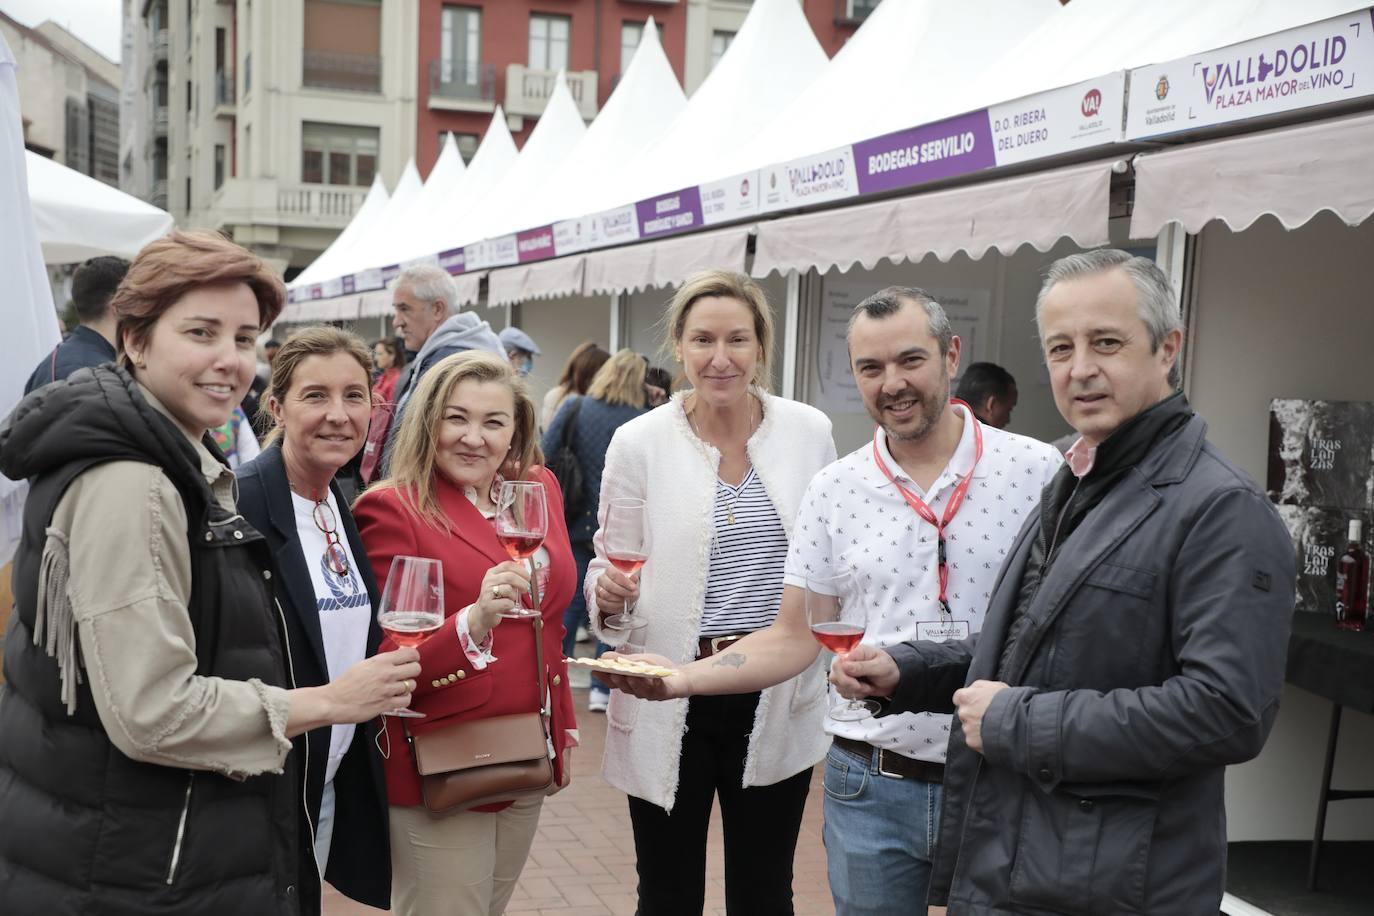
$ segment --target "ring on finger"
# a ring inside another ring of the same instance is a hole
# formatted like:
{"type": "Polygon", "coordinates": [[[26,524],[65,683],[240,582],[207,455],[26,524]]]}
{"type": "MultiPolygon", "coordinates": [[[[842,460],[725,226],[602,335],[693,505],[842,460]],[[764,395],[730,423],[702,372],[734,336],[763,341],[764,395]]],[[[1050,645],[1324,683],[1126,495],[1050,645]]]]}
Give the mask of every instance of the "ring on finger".
{"type": "Polygon", "coordinates": [[[407,693],[413,693],[418,685],[414,679],[404,679],[403,684],[407,693]]]}

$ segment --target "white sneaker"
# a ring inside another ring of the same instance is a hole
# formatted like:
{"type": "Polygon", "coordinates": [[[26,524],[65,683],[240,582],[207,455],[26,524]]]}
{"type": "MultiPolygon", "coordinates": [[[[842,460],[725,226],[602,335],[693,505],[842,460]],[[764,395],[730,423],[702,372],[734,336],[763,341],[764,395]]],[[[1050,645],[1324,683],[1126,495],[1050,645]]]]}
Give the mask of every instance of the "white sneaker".
{"type": "Polygon", "coordinates": [[[609,702],[609,691],[607,690],[593,688],[589,693],[588,704],[588,710],[591,712],[606,712],[609,702]]]}
{"type": "Polygon", "coordinates": [[[579,626],[576,636],[575,641],[578,643],[591,642],[591,635],[588,630],[584,627],[579,626]]]}

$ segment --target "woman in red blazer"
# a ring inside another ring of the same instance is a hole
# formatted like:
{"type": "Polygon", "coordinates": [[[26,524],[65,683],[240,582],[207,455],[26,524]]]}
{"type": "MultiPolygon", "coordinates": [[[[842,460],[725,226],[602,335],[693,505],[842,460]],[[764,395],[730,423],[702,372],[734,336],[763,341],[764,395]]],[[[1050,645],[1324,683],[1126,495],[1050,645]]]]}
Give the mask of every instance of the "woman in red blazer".
{"type": "Polygon", "coordinates": [[[387,718],[383,743],[389,804],[393,878],[392,911],[407,916],[504,912],[533,840],[543,799],[533,798],[439,816],[422,806],[420,779],[406,741],[406,726],[418,733],[459,722],[539,709],[533,624],[529,620],[500,618],[528,591],[530,578],[525,565],[512,561],[497,540],[492,518],[502,479],[524,478],[542,481],[548,501],[548,535],[535,559],[540,575],[545,681],[552,698],[549,728],[557,784],[567,783],[567,751],[576,742],[573,705],[561,649],[564,611],[578,585],[556,478],[539,464],[536,409],[523,382],[506,360],[484,351],[469,351],[446,357],[425,374],[403,417],[387,478],[366,491],[352,509],[377,580],[383,588],[395,555],[434,557],[443,561],[446,625],[419,647],[422,671],[411,705],[426,719],[387,718]]]}

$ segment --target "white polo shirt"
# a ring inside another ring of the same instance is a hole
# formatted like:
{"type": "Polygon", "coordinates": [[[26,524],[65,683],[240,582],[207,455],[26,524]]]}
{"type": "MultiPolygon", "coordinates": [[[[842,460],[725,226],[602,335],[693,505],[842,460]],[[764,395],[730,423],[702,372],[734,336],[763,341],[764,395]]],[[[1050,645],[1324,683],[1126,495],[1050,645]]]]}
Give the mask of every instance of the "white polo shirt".
{"type": "MultiPolygon", "coordinates": [[[[871,441],[821,470],[811,481],[798,512],[784,577],[786,584],[806,588],[806,575],[832,575],[849,568],[869,608],[864,643],[882,648],[918,638],[917,624],[940,620],[936,530],[921,518],[875,464],[871,441]]],[[[946,530],[949,573],[947,592],[954,620],[968,622],[970,632],[980,631],[996,576],[1026,516],[1037,507],[1042,490],[1064,462],[1054,446],[982,424],[984,454],[978,462],[964,502],[946,530]]],[[[827,733],[863,741],[921,760],[944,763],[951,717],[947,714],[905,713],[854,722],[826,721],[827,733]]],[[[928,492],[921,489],[889,454],[885,434],[878,431],[879,452],[894,477],[928,504],[937,518],[942,518],[949,498],[974,463],[976,451],[973,424],[966,421],[961,439],[950,461],[928,492]]],[[[844,702],[832,689],[832,704],[844,702]]]]}

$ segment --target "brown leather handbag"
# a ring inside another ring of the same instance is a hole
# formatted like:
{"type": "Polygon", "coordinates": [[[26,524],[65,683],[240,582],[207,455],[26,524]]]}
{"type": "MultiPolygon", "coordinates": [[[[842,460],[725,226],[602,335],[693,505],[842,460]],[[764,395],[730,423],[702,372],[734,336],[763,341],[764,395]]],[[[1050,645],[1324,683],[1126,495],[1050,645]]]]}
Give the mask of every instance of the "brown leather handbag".
{"type": "Polygon", "coordinates": [[[483,805],[549,794],[556,787],[547,726],[549,714],[542,641],[542,618],[533,618],[540,710],[466,721],[420,734],[407,734],[421,780],[422,798],[427,809],[436,813],[459,811],[483,805]]]}

